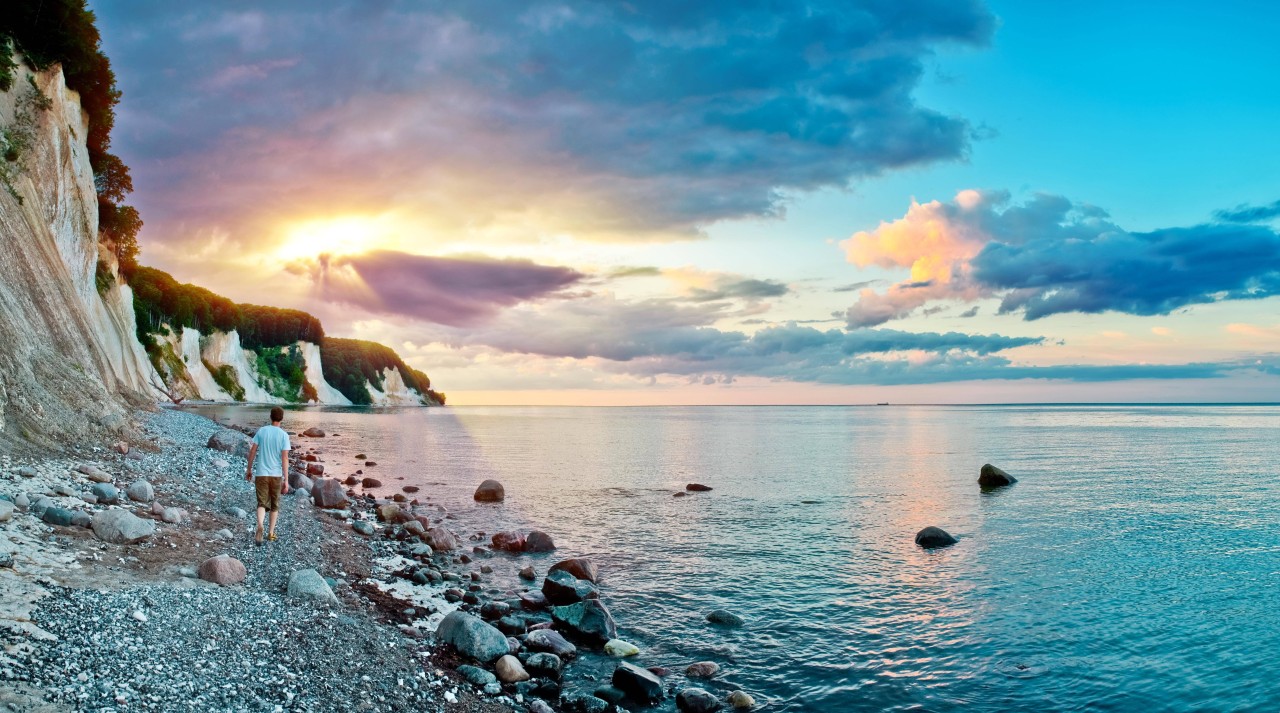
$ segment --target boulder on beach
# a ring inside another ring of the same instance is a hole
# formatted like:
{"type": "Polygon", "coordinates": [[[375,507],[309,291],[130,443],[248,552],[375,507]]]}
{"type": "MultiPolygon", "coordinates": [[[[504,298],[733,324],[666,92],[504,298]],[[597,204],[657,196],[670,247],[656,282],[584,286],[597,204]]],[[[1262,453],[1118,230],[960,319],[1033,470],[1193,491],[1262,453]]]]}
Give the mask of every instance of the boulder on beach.
{"type": "Polygon", "coordinates": [[[1017,482],[1015,478],[996,466],[989,464],[985,464],[981,467],[978,482],[981,487],[988,488],[1007,486],[1017,482]]]}
{"type": "Polygon", "coordinates": [[[364,520],[356,520],[352,522],[352,529],[359,534],[366,536],[371,536],[375,534],[375,528],[372,523],[364,520]]]}
{"type": "Polygon", "coordinates": [[[40,518],[47,524],[58,526],[71,526],[76,513],[68,509],[54,506],[50,506],[43,511],[40,518]]]}
{"type": "Polygon", "coordinates": [[[129,499],[138,502],[146,503],[154,499],[154,488],[147,480],[137,480],[129,485],[126,490],[126,494],[129,499]]]}
{"type": "Polygon", "coordinates": [[[565,571],[577,578],[586,580],[594,583],[598,583],[598,569],[594,563],[589,559],[585,558],[571,558],[559,562],[552,566],[549,571],[565,571]]]}
{"type": "Polygon", "coordinates": [[[308,463],[306,467],[306,476],[322,476],[324,473],[324,465],[319,463],[308,463]]]}
{"type": "Polygon", "coordinates": [[[110,475],[97,466],[89,464],[81,464],[76,467],[76,471],[84,475],[90,480],[94,482],[111,482],[112,478],[110,475]]]}
{"type": "Polygon", "coordinates": [[[536,571],[532,566],[525,566],[518,572],[518,576],[522,579],[527,580],[535,580],[537,576],[536,571]]]}
{"type": "Polygon", "coordinates": [[[297,470],[291,470],[289,474],[288,483],[291,489],[301,489],[311,491],[314,487],[314,481],[308,476],[297,470]]]}
{"type": "Polygon", "coordinates": [[[551,629],[538,629],[529,632],[526,637],[525,644],[528,648],[534,651],[554,654],[560,659],[573,658],[577,652],[576,646],[563,637],[560,633],[551,629]]]}
{"type": "Polygon", "coordinates": [[[227,428],[221,428],[209,437],[207,444],[208,448],[244,458],[248,456],[251,445],[251,439],[243,433],[227,428]]]}
{"type": "Polygon", "coordinates": [[[464,664],[457,667],[456,670],[462,677],[470,683],[478,687],[483,687],[488,685],[497,683],[497,677],[492,673],[482,668],[475,666],[464,664]]]}
{"type": "Polygon", "coordinates": [[[498,502],[505,500],[505,493],[502,484],[496,480],[492,479],[485,479],[478,487],[474,494],[474,500],[482,502],[498,502]]]}
{"type": "Polygon", "coordinates": [[[119,491],[112,483],[95,483],[89,491],[96,497],[98,503],[107,504],[116,504],[119,500],[119,491]]]}
{"type": "Polygon", "coordinates": [[[304,569],[292,572],[288,580],[287,593],[290,598],[308,600],[318,603],[331,604],[338,604],[338,599],[324,578],[315,569],[304,569]]]}
{"type": "Polygon", "coordinates": [[[550,552],[556,549],[555,543],[550,535],[542,531],[535,530],[528,533],[524,542],[524,551],[536,553],[543,552],[550,552]]]}
{"type": "Polygon", "coordinates": [[[326,436],[326,432],[317,427],[311,427],[303,431],[302,435],[314,438],[321,438],[326,436]]]}
{"type": "Polygon", "coordinates": [[[126,510],[118,508],[112,508],[96,514],[92,519],[91,526],[96,536],[101,540],[115,544],[130,544],[143,540],[155,533],[156,527],[154,521],[140,518],[126,510]]]}
{"type": "Polygon", "coordinates": [[[523,607],[528,610],[539,610],[545,608],[549,603],[546,597],[541,591],[533,590],[534,591],[523,592],[518,595],[523,607]]]}
{"type": "Polygon", "coordinates": [[[724,706],[714,695],[703,689],[694,687],[682,689],[676,696],[676,709],[681,713],[711,713],[719,710],[724,706]]]}
{"type": "Polygon", "coordinates": [[[199,565],[197,572],[200,579],[216,583],[223,587],[243,582],[247,573],[245,566],[242,562],[225,554],[207,559],[199,565]]]}
{"type": "Polygon", "coordinates": [[[552,607],[550,610],[553,622],[560,628],[579,638],[602,644],[616,637],[616,625],[606,606],[598,599],[586,599],[575,604],[552,607]]]}
{"type": "Polygon", "coordinates": [[[436,632],[438,640],[452,646],[460,653],[483,663],[487,663],[508,653],[508,646],[506,638],[498,629],[476,617],[460,611],[454,611],[446,616],[440,623],[436,632]]]}
{"type": "Polygon", "coordinates": [[[560,677],[563,666],[560,657],[552,653],[541,652],[529,655],[525,662],[526,670],[535,676],[556,679],[560,677]]]}
{"type": "Polygon", "coordinates": [[[712,487],[697,483],[690,483],[686,485],[686,490],[692,492],[706,492],[714,490],[712,487]]]}
{"type": "Polygon", "coordinates": [[[340,482],[335,479],[322,478],[315,481],[311,490],[313,502],[316,507],[328,509],[335,509],[344,507],[347,503],[347,498],[340,482]]]}
{"type": "Polygon", "coordinates": [[[517,658],[509,654],[500,657],[495,666],[495,672],[498,680],[504,683],[513,683],[521,681],[529,680],[531,677],[517,658]]]}
{"type": "Polygon", "coordinates": [[[513,552],[520,552],[524,550],[526,541],[525,536],[518,532],[513,531],[497,532],[492,536],[491,540],[492,544],[495,549],[513,552]]]}
{"type": "Polygon", "coordinates": [[[644,669],[626,662],[618,663],[611,680],[614,686],[625,693],[628,697],[644,704],[656,703],[664,697],[662,682],[652,673],[644,669]]]}
{"type": "Polygon", "coordinates": [[[944,530],[935,526],[930,526],[924,528],[917,533],[915,537],[915,542],[918,546],[928,549],[946,547],[955,544],[958,540],[944,530]]]}
{"type": "Polygon", "coordinates": [[[376,513],[379,521],[395,524],[406,522],[412,519],[412,515],[406,512],[398,505],[394,503],[386,503],[376,507],[376,513]]]}
{"type": "Polygon", "coordinates": [[[7,500],[0,499],[0,523],[6,522],[11,519],[12,514],[15,508],[14,504],[7,500]]]}
{"type": "Polygon", "coordinates": [[[362,487],[367,489],[374,488],[382,487],[382,482],[378,479],[370,477],[366,477],[361,480],[362,487]]]}
{"type": "Polygon", "coordinates": [[[456,549],[458,545],[457,539],[446,529],[442,527],[433,527],[428,529],[422,538],[434,551],[450,551],[456,549]]]}

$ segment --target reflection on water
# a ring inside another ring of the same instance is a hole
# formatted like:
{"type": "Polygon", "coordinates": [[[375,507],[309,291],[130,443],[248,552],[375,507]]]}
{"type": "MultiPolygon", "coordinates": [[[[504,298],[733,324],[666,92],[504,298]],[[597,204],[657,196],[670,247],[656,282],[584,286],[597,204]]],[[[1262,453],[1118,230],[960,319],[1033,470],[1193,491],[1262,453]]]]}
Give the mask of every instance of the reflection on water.
{"type": "MultiPolygon", "coordinates": [[[[678,667],[695,660],[716,659],[724,669],[720,686],[743,686],[775,711],[1235,710],[1272,708],[1280,698],[1280,596],[1275,585],[1280,569],[1280,408],[1274,407],[1024,407],[748,408],[461,408],[390,411],[306,409],[289,412],[290,431],[317,424],[342,436],[309,443],[324,449],[328,470],[342,477],[359,466],[351,455],[368,452],[390,492],[410,482],[455,514],[460,532],[536,526],[553,533],[563,555],[590,554],[603,566],[603,596],[620,623],[620,634],[643,648],[643,664],[678,667]],[[914,531],[934,523],[962,538],[956,547],[928,553],[913,546],[914,531]],[[1010,490],[982,493],[975,481],[984,462],[993,462],[1021,479],[1010,490]],[[504,482],[509,499],[502,505],[478,505],[469,498],[476,484],[490,476],[504,482]],[[737,612],[749,621],[741,630],[713,628],[702,615],[718,606],[737,612]],[[683,498],[670,496],[689,482],[705,482],[716,490],[683,498]]],[[[201,412],[245,424],[261,414],[248,408],[214,407],[201,412]]]]}

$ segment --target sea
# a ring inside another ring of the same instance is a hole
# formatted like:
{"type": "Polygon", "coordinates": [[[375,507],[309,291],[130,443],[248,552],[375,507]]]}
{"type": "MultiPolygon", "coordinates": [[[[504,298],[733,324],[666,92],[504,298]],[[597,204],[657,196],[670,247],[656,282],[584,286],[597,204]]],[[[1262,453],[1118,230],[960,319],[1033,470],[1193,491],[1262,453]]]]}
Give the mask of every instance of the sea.
{"type": "MultiPolygon", "coordinates": [[[[500,529],[541,529],[551,534],[560,549],[551,555],[495,555],[494,587],[519,589],[516,569],[531,562],[541,573],[560,557],[589,556],[601,567],[601,596],[618,622],[619,636],[642,649],[634,663],[682,671],[692,661],[716,661],[722,668],[715,680],[692,683],[721,694],[741,687],[767,711],[1280,711],[1280,405],[1106,405],[888,406],[853,407],[454,407],[430,409],[298,408],[285,416],[288,431],[317,426],[337,435],[297,443],[321,450],[329,473],[343,477],[359,469],[384,481],[383,496],[411,484],[473,546],[500,529]],[[916,531],[933,524],[960,539],[950,548],[927,551],[913,544],[916,531]],[[1014,486],[983,492],[976,480],[984,463],[993,463],[1019,479],[1014,486]],[[471,493],[488,477],[503,483],[507,499],[501,504],[476,504],[471,493]],[[735,629],[709,624],[704,616],[713,609],[731,610],[746,621],[735,629]],[[675,498],[691,482],[713,490],[675,498]]],[[[225,423],[252,425],[265,419],[265,408],[214,406],[196,410],[225,423]]],[[[580,676],[608,679],[610,662],[590,655],[577,664],[580,676]]],[[[586,693],[596,684],[569,676],[586,693]]]]}

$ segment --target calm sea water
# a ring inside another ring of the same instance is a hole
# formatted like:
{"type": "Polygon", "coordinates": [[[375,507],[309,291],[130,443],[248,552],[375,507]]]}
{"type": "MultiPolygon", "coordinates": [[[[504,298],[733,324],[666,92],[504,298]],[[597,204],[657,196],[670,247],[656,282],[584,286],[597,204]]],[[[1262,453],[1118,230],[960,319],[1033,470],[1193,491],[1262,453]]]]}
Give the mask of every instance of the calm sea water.
{"type": "MultiPolygon", "coordinates": [[[[455,515],[461,533],[534,526],[554,534],[562,556],[586,554],[601,564],[603,597],[619,622],[620,636],[643,648],[639,663],[677,668],[696,660],[717,660],[724,670],[711,689],[745,688],[771,711],[1223,711],[1280,709],[1280,413],[1277,406],[1126,406],[595,408],[302,409],[289,413],[290,431],[318,425],[341,436],[305,443],[324,449],[330,473],[353,473],[355,452],[369,453],[389,493],[410,482],[455,515]],[[961,539],[954,548],[926,553],[913,544],[913,534],[925,525],[940,525],[961,539]],[[975,480],[985,462],[997,464],[1021,480],[1002,492],[982,493],[975,480]],[[474,486],[490,476],[504,482],[508,500],[499,506],[472,503],[474,486]],[[748,620],[741,629],[716,628],[702,618],[712,608],[730,609],[748,620]],[[671,497],[691,481],[715,487],[710,493],[671,497]]],[[[207,415],[249,424],[259,412],[233,407],[201,410],[207,415]]],[[[500,555],[497,577],[507,587],[524,559],[500,555]]]]}

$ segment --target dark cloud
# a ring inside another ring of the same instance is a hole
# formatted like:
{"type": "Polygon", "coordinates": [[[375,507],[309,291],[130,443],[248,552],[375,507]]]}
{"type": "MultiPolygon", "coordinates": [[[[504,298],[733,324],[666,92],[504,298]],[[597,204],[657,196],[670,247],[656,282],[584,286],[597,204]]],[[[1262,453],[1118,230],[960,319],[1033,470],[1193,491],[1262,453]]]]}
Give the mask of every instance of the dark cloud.
{"type": "Polygon", "coordinates": [[[563,190],[580,191],[603,216],[596,229],[691,232],[716,219],[779,213],[782,192],[845,184],[896,167],[963,157],[972,129],[963,119],[917,105],[914,96],[924,62],[940,44],[983,45],[991,39],[995,19],[979,0],[645,3],[534,0],[527,2],[306,1],[189,4],[155,0],[92,2],[125,96],[117,121],[116,147],[133,166],[148,224],[225,218],[227,205],[202,205],[202,195],[237,180],[255,183],[229,201],[240,211],[302,199],[392,199],[446,190],[453,172],[538,173],[528,180],[486,181],[486,188],[503,196],[485,211],[515,210],[563,190]],[[294,184],[309,178],[322,183],[302,195],[294,184]]]}
{"type": "Polygon", "coordinates": [[[980,308],[975,305],[956,316],[963,318],[971,318],[976,316],[979,312],[980,308]]]}
{"type": "Polygon", "coordinates": [[[1253,206],[1245,204],[1238,205],[1234,208],[1216,211],[1213,216],[1220,221],[1234,223],[1251,223],[1268,221],[1280,217],[1280,199],[1269,204],[1261,206],[1253,206]]]}
{"type": "Polygon", "coordinates": [[[1184,306],[1229,300],[1258,299],[1280,294],[1280,234],[1266,226],[1219,223],[1132,233],[1115,224],[1102,209],[1054,195],[1038,195],[1021,205],[1009,205],[1008,193],[964,191],[951,203],[914,204],[904,218],[854,236],[843,244],[857,264],[911,267],[913,272],[928,272],[930,279],[897,283],[881,293],[864,289],[847,314],[850,328],[872,326],[909,315],[930,302],[1000,298],[1000,313],[1021,312],[1028,321],[1067,312],[1095,313],[1112,311],[1145,316],[1167,314],[1184,306]]]}
{"type": "Polygon", "coordinates": [[[785,295],[790,291],[787,285],[778,281],[749,278],[734,278],[723,281],[712,289],[696,288],[690,290],[689,299],[695,302],[705,302],[736,298],[750,301],[785,295]]]}
{"type": "Polygon", "coordinates": [[[360,255],[336,257],[323,256],[315,261],[299,263],[289,266],[292,272],[309,276],[314,282],[316,295],[323,301],[357,306],[374,313],[405,316],[424,321],[454,326],[472,325],[495,314],[499,309],[548,296],[579,281],[585,276],[569,268],[539,265],[525,260],[499,260],[484,258],[444,258],[413,255],[391,251],[378,251],[360,255]]]}

